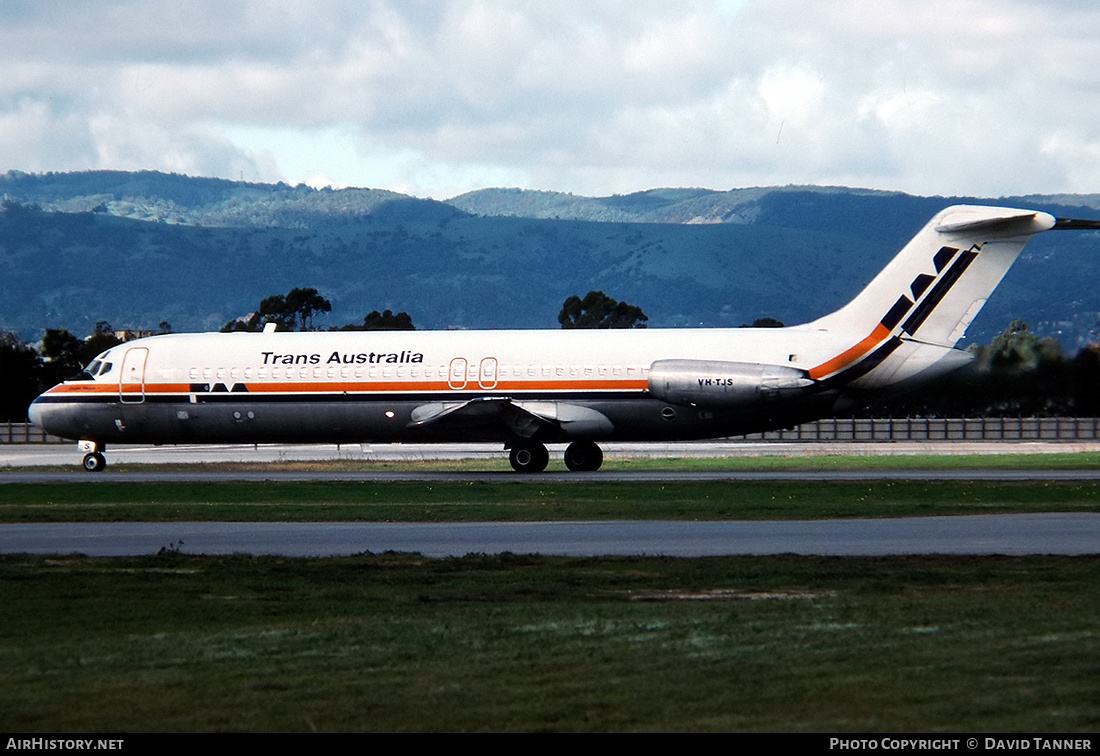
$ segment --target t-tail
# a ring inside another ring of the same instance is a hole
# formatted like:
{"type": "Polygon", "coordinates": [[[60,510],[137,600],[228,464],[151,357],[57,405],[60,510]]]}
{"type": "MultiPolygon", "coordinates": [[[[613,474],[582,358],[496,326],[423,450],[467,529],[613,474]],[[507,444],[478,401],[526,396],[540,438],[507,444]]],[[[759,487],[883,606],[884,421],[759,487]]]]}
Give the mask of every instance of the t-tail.
{"type": "Polygon", "coordinates": [[[821,384],[862,389],[880,389],[916,378],[925,379],[960,367],[971,361],[968,354],[954,348],[1032,235],[1051,229],[1098,229],[1100,222],[1060,219],[1041,211],[994,207],[959,205],[950,207],[937,214],[848,305],[802,327],[841,336],[847,348],[808,369],[808,377],[821,384]]]}

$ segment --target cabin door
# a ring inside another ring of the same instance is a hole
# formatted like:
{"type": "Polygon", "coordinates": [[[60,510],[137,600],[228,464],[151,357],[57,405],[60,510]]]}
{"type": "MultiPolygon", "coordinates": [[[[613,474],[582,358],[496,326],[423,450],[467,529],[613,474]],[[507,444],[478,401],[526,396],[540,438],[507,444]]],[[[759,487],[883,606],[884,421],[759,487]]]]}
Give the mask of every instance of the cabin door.
{"type": "Polygon", "coordinates": [[[127,350],[124,356],[120,375],[119,394],[121,403],[141,403],[145,401],[144,384],[144,378],[146,362],[148,355],[148,349],[144,347],[135,347],[127,350]]]}

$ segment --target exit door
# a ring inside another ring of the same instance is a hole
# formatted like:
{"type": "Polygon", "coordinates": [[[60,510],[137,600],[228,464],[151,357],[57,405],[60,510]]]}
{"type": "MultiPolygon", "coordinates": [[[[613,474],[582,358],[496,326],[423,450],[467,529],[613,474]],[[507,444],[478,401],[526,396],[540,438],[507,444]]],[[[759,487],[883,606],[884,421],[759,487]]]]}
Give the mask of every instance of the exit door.
{"type": "Polygon", "coordinates": [[[120,401],[124,403],[141,403],[145,401],[144,388],[144,377],[146,361],[148,356],[148,349],[144,347],[135,347],[127,350],[124,356],[120,377],[119,391],[120,401]]]}

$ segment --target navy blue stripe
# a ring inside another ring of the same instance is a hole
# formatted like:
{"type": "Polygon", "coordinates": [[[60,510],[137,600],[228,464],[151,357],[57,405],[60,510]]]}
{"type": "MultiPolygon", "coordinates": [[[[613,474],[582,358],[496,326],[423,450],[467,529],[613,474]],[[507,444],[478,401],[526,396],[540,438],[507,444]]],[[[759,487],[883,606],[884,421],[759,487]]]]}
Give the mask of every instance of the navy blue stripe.
{"type": "Polygon", "coordinates": [[[931,292],[917,307],[903,325],[903,329],[911,335],[915,335],[917,331],[958,281],[969,266],[978,255],[977,251],[969,250],[959,257],[933,287],[931,292]]]}
{"type": "Polygon", "coordinates": [[[889,330],[892,330],[901,320],[913,305],[913,301],[906,296],[902,295],[880,323],[889,330]]]}
{"type": "Polygon", "coordinates": [[[851,382],[868,373],[884,361],[904,342],[896,336],[891,338],[861,361],[843,371],[821,381],[819,385],[831,387],[835,385],[851,382]]]}

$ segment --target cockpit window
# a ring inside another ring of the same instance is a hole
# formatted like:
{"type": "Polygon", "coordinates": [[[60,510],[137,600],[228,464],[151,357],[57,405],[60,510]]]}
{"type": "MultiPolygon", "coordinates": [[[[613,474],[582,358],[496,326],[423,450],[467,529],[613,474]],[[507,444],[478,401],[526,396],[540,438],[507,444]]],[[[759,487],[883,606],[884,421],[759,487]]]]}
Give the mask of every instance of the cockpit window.
{"type": "Polygon", "coordinates": [[[106,375],[113,368],[113,363],[102,360],[104,355],[100,355],[87,366],[76,376],[69,380],[80,381],[86,381],[93,380],[98,376],[106,375]]]}

